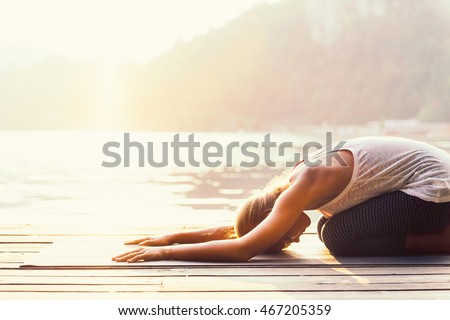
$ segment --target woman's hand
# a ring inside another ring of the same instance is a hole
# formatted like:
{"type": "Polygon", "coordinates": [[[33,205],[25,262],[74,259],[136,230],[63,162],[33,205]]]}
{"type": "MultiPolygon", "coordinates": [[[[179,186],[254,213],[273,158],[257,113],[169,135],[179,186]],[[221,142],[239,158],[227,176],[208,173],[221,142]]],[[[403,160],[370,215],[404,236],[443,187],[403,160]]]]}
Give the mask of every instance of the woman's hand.
{"type": "Polygon", "coordinates": [[[163,250],[159,249],[147,248],[141,248],[122,254],[112,258],[113,261],[120,262],[127,262],[132,263],[142,261],[150,261],[165,260],[166,258],[163,250]]]}
{"type": "Polygon", "coordinates": [[[164,246],[171,245],[172,243],[166,235],[161,236],[147,237],[139,239],[129,241],[125,242],[125,245],[130,245],[151,246],[164,246]]]}

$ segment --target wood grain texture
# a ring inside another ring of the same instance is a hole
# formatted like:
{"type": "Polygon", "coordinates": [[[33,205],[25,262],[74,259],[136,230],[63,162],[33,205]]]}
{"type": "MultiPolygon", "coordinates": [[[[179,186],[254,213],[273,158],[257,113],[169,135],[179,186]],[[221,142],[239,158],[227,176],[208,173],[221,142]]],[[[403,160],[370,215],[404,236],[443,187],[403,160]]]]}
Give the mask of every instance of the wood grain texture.
{"type": "Polygon", "coordinates": [[[39,234],[37,233],[20,235],[20,228],[16,228],[13,234],[0,236],[0,299],[192,299],[388,299],[450,299],[450,256],[381,257],[367,258],[333,258],[314,234],[303,235],[300,242],[281,255],[261,255],[246,263],[214,263],[171,261],[148,262],[136,264],[118,263],[109,260],[112,256],[134,248],[123,245],[123,241],[135,238],[132,234],[128,235],[39,234]]]}
{"type": "Polygon", "coordinates": [[[250,294],[247,292],[193,292],[186,293],[180,292],[0,292],[0,299],[17,300],[29,299],[38,300],[94,300],[98,299],[105,300],[222,300],[323,300],[342,300],[342,299],[355,300],[450,300],[450,291],[425,291],[417,290],[415,291],[375,291],[371,292],[347,291],[343,293],[336,294],[336,292],[254,292],[250,294]]]}

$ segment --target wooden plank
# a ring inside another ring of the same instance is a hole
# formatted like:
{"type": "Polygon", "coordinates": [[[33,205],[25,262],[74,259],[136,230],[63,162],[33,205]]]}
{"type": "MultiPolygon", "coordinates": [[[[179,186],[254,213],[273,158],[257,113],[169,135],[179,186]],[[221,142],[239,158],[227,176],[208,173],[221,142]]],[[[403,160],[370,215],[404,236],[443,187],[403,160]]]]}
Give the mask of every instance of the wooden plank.
{"type": "Polygon", "coordinates": [[[36,257],[39,252],[0,252],[0,260],[2,263],[7,262],[19,262],[22,264],[28,259],[32,259],[30,258],[36,257]]]}
{"type": "Polygon", "coordinates": [[[0,262],[0,269],[11,269],[9,268],[19,269],[20,267],[23,263],[21,262],[0,262]]]}
{"type": "MultiPolygon", "coordinates": [[[[290,282],[295,283],[295,286],[301,286],[301,287],[318,284],[345,284],[371,286],[377,284],[389,284],[394,283],[398,285],[423,283],[427,285],[448,283],[450,287],[450,275],[404,275],[400,277],[396,275],[371,275],[367,276],[338,274],[334,276],[327,275],[287,276],[245,276],[237,277],[233,275],[227,276],[220,276],[216,275],[208,276],[199,276],[189,277],[194,281],[202,284],[200,289],[205,290],[208,281],[219,281],[232,280],[233,282],[252,283],[269,283],[283,286],[290,282]]],[[[186,276],[178,276],[169,277],[163,276],[155,276],[151,277],[147,276],[133,277],[126,276],[108,277],[89,277],[85,276],[69,277],[56,277],[50,276],[42,277],[0,277],[0,287],[4,285],[13,285],[56,284],[79,285],[83,284],[96,285],[113,285],[117,284],[121,285],[128,284],[133,285],[150,284],[162,284],[162,279],[164,279],[164,285],[174,282],[179,283],[184,287],[186,284],[190,284],[190,280],[185,280],[186,276]]]]}
{"type": "Polygon", "coordinates": [[[10,249],[8,250],[0,250],[0,259],[5,254],[18,254],[35,253],[39,253],[39,251],[25,250],[10,249]]]}
{"type": "Polygon", "coordinates": [[[357,291],[335,292],[228,292],[190,292],[186,293],[170,292],[67,292],[0,292],[0,299],[7,300],[94,300],[182,300],[186,299],[193,300],[347,300],[407,300],[450,300],[450,291],[427,291],[417,290],[415,291],[371,291],[361,292],[357,291]]]}
{"type": "MultiPolygon", "coordinates": [[[[54,240],[59,238],[52,236],[30,235],[3,235],[1,236],[0,237],[0,244],[49,244],[53,243],[54,240]]],[[[63,237],[66,238],[68,237],[63,237]]]]}
{"type": "Polygon", "coordinates": [[[46,247],[49,244],[43,244],[23,243],[18,243],[20,244],[14,243],[0,243],[0,252],[23,251],[34,251],[38,252],[46,247]]]}
{"type": "Polygon", "coordinates": [[[288,276],[286,277],[249,277],[233,279],[232,277],[214,277],[214,287],[211,289],[211,278],[195,277],[179,278],[171,277],[164,278],[163,286],[160,290],[167,291],[240,291],[259,291],[263,290],[270,291],[347,291],[351,289],[353,291],[371,291],[422,290],[426,289],[433,290],[441,289],[450,290],[450,277],[443,281],[439,276],[426,276],[378,277],[343,276],[333,277],[288,276]]]}
{"type": "Polygon", "coordinates": [[[302,275],[308,276],[319,275],[326,275],[331,276],[344,274],[363,275],[413,275],[417,274],[430,275],[450,275],[450,268],[446,266],[439,266],[427,265],[425,266],[396,266],[392,267],[376,266],[369,266],[365,268],[355,267],[340,268],[324,267],[311,267],[305,266],[292,268],[284,266],[270,267],[251,267],[227,268],[216,267],[204,268],[203,267],[197,268],[192,267],[186,268],[149,268],[138,269],[134,268],[126,269],[34,269],[0,270],[0,276],[9,276],[13,277],[17,276],[26,277],[50,276],[71,277],[83,276],[104,277],[127,276],[143,277],[150,276],[177,276],[181,275],[198,276],[215,276],[219,275],[242,276],[254,275],[277,276],[302,275]]]}
{"type": "Polygon", "coordinates": [[[286,285],[282,287],[272,284],[256,284],[252,283],[252,288],[246,288],[243,284],[239,285],[229,286],[222,288],[222,283],[216,284],[213,289],[210,282],[208,288],[201,288],[199,283],[195,286],[183,287],[179,282],[173,287],[145,284],[140,285],[136,284],[132,285],[127,284],[123,285],[104,285],[98,284],[88,285],[84,284],[74,285],[0,285],[0,292],[8,292],[12,291],[17,292],[84,292],[157,292],[184,292],[188,293],[195,292],[292,292],[321,292],[325,291],[332,292],[345,292],[349,290],[362,292],[373,291],[405,291],[428,290],[436,291],[441,290],[448,291],[450,288],[450,284],[436,284],[428,285],[423,283],[406,285],[390,284],[379,284],[367,286],[358,286],[350,289],[348,285],[324,284],[312,286],[302,289],[286,285]]]}
{"type": "Polygon", "coordinates": [[[155,285],[162,285],[162,277],[83,277],[78,277],[24,277],[0,277],[0,291],[3,286],[8,285],[82,285],[144,285],[148,284],[155,285]]]}
{"type": "Polygon", "coordinates": [[[68,278],[54,277],[19,279],[6,279],[6,283],[0,283],[0,291],[24,291],[28,292],[37,291],[113,291],[142,292],[164,291],[175,292],[222,292],[226,291],[241,292],[250,292],[265,291],[269,292],[282,291],[294,292],[325,291],[345,292],[351,288],[351,291],[382,291],[415,290],[450,290],[450,275],[444,279],[439,275],[409,275],[400,277],[394,276],[339,276],[335,277],[323,276],[287,276],[283,277],[249,276],[236,278],[231,276],[201,277],[154,277],[145,279],[128,277],[120,278],[68,278]]]}

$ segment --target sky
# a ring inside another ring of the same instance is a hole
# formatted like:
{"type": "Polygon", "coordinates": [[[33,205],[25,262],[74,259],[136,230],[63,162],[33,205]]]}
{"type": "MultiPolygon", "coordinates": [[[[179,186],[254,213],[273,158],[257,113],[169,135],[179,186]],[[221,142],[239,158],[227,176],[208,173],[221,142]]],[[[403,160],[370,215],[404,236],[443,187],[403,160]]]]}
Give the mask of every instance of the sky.
{"type": "Polygon", "coordinates": [[[196,35],[203,34],[209,30],[221,28],[226,22],[235,18],[256,4],[262,2],[273,3],[281,0],[107,0],[78,0],[74,1],[62,0],[0,0],[0,62],[0,66],[19,59],[25,60],[49,53],[77,59],[119,62],[146,63],[172,46],[177,39],[187,40],[196,35]]]}

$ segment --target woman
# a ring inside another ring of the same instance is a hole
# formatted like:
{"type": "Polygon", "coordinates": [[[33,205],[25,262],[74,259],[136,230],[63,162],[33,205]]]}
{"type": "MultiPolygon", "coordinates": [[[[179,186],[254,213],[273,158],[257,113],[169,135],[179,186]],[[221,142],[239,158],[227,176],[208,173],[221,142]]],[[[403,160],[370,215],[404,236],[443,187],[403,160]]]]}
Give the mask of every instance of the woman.
{"type": "Polygon", "coordinates": [[[239,210],[235,225],[199,231],[179,233],[157,237],[150,237],[125,243],[143,246],[160,246],[156,248],[141,248],[112,258],[118,262],[131,262],[155,260],[226,261],[232,262],[246,261],[261,253],[279,251],[293,242],[298,242],[300,236],[311,222],[304,210],[318,209],[323,215],[318,224],[318,236],[334,256],[363,256],[417,254],[450,254],[450,155],[440,149],[424,143],[403,138],[389,137],[367,137],[349,140],[339,150],[321,149],[307,162],[301,162],[288,173],[269,185],[258,194],[251,196],[239,210]],[[172,246],[175,242],[183,245],[172,246]]]}

